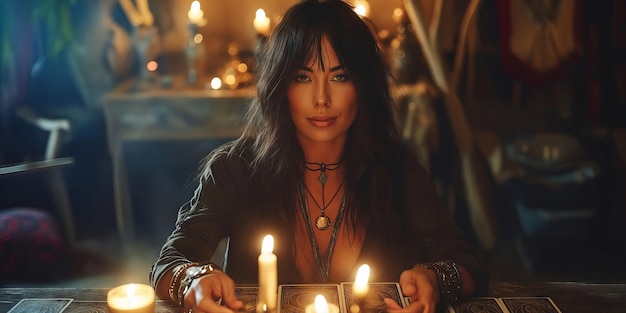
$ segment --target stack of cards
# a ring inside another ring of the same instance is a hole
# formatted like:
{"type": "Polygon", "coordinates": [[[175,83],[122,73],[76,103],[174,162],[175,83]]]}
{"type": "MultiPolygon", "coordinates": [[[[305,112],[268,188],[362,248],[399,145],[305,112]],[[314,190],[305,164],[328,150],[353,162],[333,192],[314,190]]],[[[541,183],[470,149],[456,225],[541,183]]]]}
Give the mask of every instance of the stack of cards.
{"type": "Polygon", "coordinates": [[[449,307],[449,313],[468,313],[472,312],[497,313],[524,313],[528,312],[541,313],[562,313],[553,301],[548,297],[506,297],[502,298],[484,297],[474,297],[459,300],[449,307]]]}
{"type": "MultiPolygon", "coordinates": [[[[343,283],[339,284],[308,284],[280,285],[278,290],[279,294],[278,301],[278,312],[283,313],[301,313],[305,311],[306,307],[314,303],[315,296],[319,294],[323,295],[328,303],[336,305],[339,309],[341,313],[345,313],[349,312],[348,308],[352,301],[352,283],[343,283]]],[[[401,293],[399,283],[369,283],[369,293],[365,303],[365,312],[382,312],[386,311],[386,307],[383,301],[386,298],[393,298],[401,307],[406,307],[406,303],[401,293]]],[[[244,302],[244,308],[240,311],[249,312],[255,312],[256,308],[257,287],[236,287],[236,293],[237,297],[244,302]]]]}
{"type": "MultiPolygon", "coordinates": [[[[278,313],[303,313],[308,305],[313,304],[316,295],[320,294],[324,296],[327,302],[335,305],[340,308],[340,313],[349,313],[349,307],[352,302],[352,283],[345,283],[337,284],[308,284],[280,285],[278,290],[279,294],[278,301],[278,313]]],[[[447,307],[447,313],[473,313],[477,312],[488,313],[524,313],[528,312],[545,313],[562,313],[550,297],[509,297],[505,298],[485,297],[472,297],[462,299],[447,307]]],[[[365,303],[364,313],[371,313],[386,312],[386,307],[384,303],[385,298],[394,299],[400,306],[405,307],[410,303],[409,299],[403,297],[398,283],[369,283],[369,293],[365,303]]],[[[244,302],[244,312],[255,312],[258,287],[236,287],[236,296],[244,302]]]]}

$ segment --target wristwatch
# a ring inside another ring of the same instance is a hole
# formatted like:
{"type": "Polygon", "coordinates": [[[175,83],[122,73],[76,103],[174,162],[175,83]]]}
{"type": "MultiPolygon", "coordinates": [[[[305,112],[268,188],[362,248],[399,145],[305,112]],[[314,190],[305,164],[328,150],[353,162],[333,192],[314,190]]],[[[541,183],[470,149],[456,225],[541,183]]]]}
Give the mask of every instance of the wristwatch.
{"type": "Polygon", "coordinates": [[[186,274],[184,278],[181,282],[178,289],[178,293],[179,305],[182,305],[184,298],[184,296],[190,287],[193,280],[213,273],[216,269],[215,265],[211,263],[200,266],[193,266],[185,270],[185,274],[186,274]]]}

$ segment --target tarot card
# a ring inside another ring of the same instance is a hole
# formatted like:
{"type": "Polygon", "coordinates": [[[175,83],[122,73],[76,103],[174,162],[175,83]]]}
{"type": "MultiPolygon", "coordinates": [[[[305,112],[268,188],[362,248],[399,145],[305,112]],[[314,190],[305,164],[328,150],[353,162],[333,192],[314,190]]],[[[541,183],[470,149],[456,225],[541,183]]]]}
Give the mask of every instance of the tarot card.
{"type": "MultiPolygon", "coordinates": [[[[384,298],[392,298],[403,308],[407,306],[405,299],[401,292],[400,286],[398,283],[390,282],[369,282],[369,292],[366,300],[365,301],[365,312],[386,312],[386,306],[384,303],[384,298]]],[[[341,284],[345,302],[348,308],[353,301],[352,294],[353,282],[345,282],[341,284]]]]}
{"type": "Polygon", "coordinates": [[[277,312],[286,313],[304,313],[307,306],[314,303],[316,295],[320,294],[324,296],[328,304],[336,305],[340,312],[345,312],[345,305],[343,299],[340,294],[340,286],[335,284],[299,284],[295,285],[280,285],[278,291],[279,295],[278,308],[277,312]]]}
{"type": "Polygon", "coordinates": [[[504,306],[499,299],[491,297],[471,297],[467,298],[463,298],[453,303],[449,306],[449,313],[474,313],[478,312],[485,313],[511,313],[504,306]]]}
{"type": "Polygon", "coordinates": [[[235,287],[235,293],[236,297],[241,300],[244,304],[243,308],[238,311],[243,312],[256,312],[256,308],[258,292],[259,288],[255,286],[247,286],[243,287],[235,287]]]}
{"type": "Polygon", "coordinates": [[[29,299],[24,299],[20,300],[17,304],[8,311],[8,313],[59,313],[63,311],[73,300],[69,298],[31,298],[29,299]]]}
{"type": "MultiPolygon", "coordinates": [[[[96,312],[108,312],[108,307],[106,301],[81,301],[73,300],[69,306],[64,309],[62,313],[75,313],[96,312]]],[[[159,312],[157,308],[157,313],[159,312]]]]}
{"type": "Polygon", "coordinates": [[[510,313],[536,312],[539,313],[562,313],[561,311],[552,300],[551,298],[547,297],[508,297],[504,298],[500,298],[505,307],[507,308],[510,313]]]}

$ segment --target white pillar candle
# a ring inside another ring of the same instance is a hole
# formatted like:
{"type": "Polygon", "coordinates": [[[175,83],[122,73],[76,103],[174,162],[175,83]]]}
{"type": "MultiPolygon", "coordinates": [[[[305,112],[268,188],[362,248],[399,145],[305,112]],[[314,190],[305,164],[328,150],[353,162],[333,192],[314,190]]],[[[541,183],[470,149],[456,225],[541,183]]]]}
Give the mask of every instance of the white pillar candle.
{"type": "Polygon", "coordinates": [[[271,312],[275,311],[277,302],[277,257],[273,252],[274,240],[271,235],[267,235],[263,238],[261,253],[258,258],[259,282],[259,292],[257,302],[257,311],[266,311],[271,312]]]}
{"type": "Polygon", "coordinates": [[[339,313],[339,307],[336,305],[332,303],[328,303],[323,295],[319,294],[315,297],[315,300],[313,304],[308,305],[305,309],[305,313],[339,313]]]}
{"type": "Polygon", "coordinates": [[[150,286],[142,284],[125,284],[111,289],[107,294],[107,300],[108,312],[113,313],[154,313],[155,309],[155,294],[154,289],[150,286]]]}

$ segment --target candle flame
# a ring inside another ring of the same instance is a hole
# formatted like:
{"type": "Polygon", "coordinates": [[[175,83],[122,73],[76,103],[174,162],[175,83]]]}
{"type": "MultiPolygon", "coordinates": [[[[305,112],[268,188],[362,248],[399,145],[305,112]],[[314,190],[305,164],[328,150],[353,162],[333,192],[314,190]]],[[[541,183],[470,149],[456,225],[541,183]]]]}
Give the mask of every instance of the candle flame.
{"type": "Polygon", "coordinates": [[[369,3],[365,0],[356,0],[354,4],[354,11],[359,15],[363,17],[368,17],[369,15],[370,7],[369,3]]]}
{"type": "Polygon", "coordinates": [[[262,245],[261,253],[264,254],[271,254],[273,251],[274,240],[272,235],[266,235],[263,240],[262,245]]]}
{"type": "Polygon", "coordinates": [[[362,264],[358,269],[355,281],[353,288],[353,293],[358,294],[363,294],[367,293],[368,287],[368,281],[370,273],[370,269],[369,265],[365,264],[362,264]]]}
{"type": "Polygon", "coordinates": [[[266,19],[266,15],[265,11],[262,8],[258,8],[260,9],[257,9],[255,15],[255,19],[260,20],[264,20],[266,19]]]}
{"type": "Polygon", "coordinates": [[[135,295],[137,289],[137,285],[133,284],[128,284],[126,288],[126,294],[127,298],[133,298],[135,295]]]}
{"type": "Polygon", "coordinates": [[[324,296],[320,294],[317,294],[315,298],[315,312],[318,313],[329,313],[329,309],[328,304],[324,296]]]}
{"type": "Polygon", "coordinates": [[[191,11],[197,12],[200,11],[201,7],[200,2],[198,0],[194,0],[196,1],[193,1],[191,5],[190,10],[191,11]]]}
{"type": "Polygon", "coordinates": [[[222,85],[221,79],[219,77],[215,77],[211,80],[210,84],[212,89],[217,90],[215,89],[220,89],[222,85]]]}

